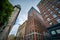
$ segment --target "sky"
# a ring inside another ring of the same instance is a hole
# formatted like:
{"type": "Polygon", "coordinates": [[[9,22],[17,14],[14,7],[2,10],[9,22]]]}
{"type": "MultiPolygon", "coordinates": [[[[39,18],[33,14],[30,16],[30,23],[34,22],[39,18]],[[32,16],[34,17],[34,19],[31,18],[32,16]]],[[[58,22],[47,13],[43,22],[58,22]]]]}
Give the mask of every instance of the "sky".
{"type": "Polygon", "coordinates": [[[28,18],[28,11],[29,11],[31,7],[33,7],[38,11],[39,11],[37,7],[37,4],[41,1],[39,0],[9,0],[10,3],[14,6],[18,4],[21,6],[21,10],[16,20],[15,26],[14,24],[13,27],[11,30],[9,35],[14,34],[15,36],[20,25],[22,25],[24,21],[25,22],[28,18]]]}

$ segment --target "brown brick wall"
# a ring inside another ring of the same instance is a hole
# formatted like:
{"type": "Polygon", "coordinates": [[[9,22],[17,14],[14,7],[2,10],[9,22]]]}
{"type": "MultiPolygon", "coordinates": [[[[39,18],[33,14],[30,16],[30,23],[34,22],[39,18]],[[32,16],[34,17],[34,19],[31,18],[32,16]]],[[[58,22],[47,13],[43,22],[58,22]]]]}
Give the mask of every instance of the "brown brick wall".
{"type": "Polygon", "coordinates": [[[43,36],[43,31],[47,31],[45,27],[44,28],[44,23],[43,22],[38,15],[38,13],[33,7],[32,12],[30,9],[30,14],[28,16],[28,20],[27,25],[25,29],[25,40],[26,40],[30,39],[27,37],[30,37],[28,34],[34,33],[33,34],[33,40],[37,40],[37,36],[35,36],[39,34],[34,34],[35,33],[41,33],[42,35],[39,36],[39,39],[42,40],[43,40],[43,36]],[[29,36],[26,36],[27,34],[29,36]],[[31,15],[32,15],[32,16],[31,17],[31,15]]]}
{"type": "Polygon", "coordinates": [[[58,0],[48,0],[47,2],[46,0],[43,0],[37,5],[41,13],[42,17],[46,26],[46,28],[50,27],[50,24],[49,24],[50,22],[47,21],[46,19],[48,19],[45,17],[45,14],[44,14],[43,9],[46,13],[48,15],[48,18],[50,18],[52,23],[53,22],[55,26],[57,24],[57,21],[56,20],[59,17],[60,18],[60,14],[56,10],[54,10],[54,8],[52,8],[52,6],[58,7],[60,9],[60,6],[59,6],[60,4],[57,4],[58,0]],[[57,17],[56,18],[53,18],[53,15],[52,14],[50,14],[50,12],[47,10],[49,9],[54,12],[55,15],[56,13],[57,17]],[[49,8],[47,9],[47,7],[49,8]],[[45,4],[45,5],[44,4],[45,4]],[[43,6],[44,5],[44,6],[43,6]],[[50,6],[51,5],[51,6],[50,6]]]}

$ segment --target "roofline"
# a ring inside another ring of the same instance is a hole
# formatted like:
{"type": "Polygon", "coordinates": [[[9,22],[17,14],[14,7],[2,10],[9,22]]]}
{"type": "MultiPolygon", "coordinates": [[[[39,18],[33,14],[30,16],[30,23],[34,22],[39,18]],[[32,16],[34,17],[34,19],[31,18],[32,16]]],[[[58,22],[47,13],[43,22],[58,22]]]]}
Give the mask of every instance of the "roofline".
{"type": "Polygon", "coordinates": [[[19,5],[15,5],[14,8],[16,7],[20,9],[21,11],[21,6],[19,5]]]}
{"type": "Polygon", "coordinates": [[[36,5],[39,6],[39,4],[43,1],[41,1],[36,5]]]}
{"type": "Polygon", "coordinates": [[[35,10],[38,14],[39,12],[33,7],[32,6],[28,12],[28,14],[32,11],[30,10],[35,10]]]}

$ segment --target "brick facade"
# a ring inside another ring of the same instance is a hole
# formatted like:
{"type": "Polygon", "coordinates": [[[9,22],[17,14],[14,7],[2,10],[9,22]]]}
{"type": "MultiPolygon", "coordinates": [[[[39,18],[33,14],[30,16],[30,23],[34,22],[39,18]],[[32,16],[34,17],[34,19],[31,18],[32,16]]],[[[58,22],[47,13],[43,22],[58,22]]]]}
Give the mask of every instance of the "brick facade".
{"type": "Polygon", "coordinates": [[[28,18],[27,25],[25,29],[25,40],[43,40],[43,32],[46,32],[46,29],[44,27],[43,20],[42,22],[41,17],[38,11],[32,7],[29,11],[28,14],[28,18]]]}
{"type": "Polygon", "coordinates": [[[41,13],[43,19],[47,29],[48,27],[49,29],[49,27],[57,24],[60,23],[60,8],[59,4],[60,6],[60,1],[58,0],[41,0],[43,1],[39,1],[41,2],[37,5],[41,13]]]}

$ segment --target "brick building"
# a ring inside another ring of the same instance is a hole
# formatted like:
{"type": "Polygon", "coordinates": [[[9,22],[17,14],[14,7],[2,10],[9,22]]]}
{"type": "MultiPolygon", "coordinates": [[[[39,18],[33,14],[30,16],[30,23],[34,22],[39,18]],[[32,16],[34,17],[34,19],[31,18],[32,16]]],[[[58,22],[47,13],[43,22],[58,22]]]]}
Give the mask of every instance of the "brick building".
{"type": "Polygon", "coordinates": [[[53,25],[57,25],[55,24],[60,23],[60,1],[58,0],[41,0],[43,1],[39,1],[41,2],[37,5],[40,11],[43,18],[45,24],[47,28],[53,25]]]}
{"type": "Polygon", "coordinates": [[[44,27],[43,20],[42,22],[41,16],[37,10],[32,7],[29,11],[28,14],[28,19],[27,24],[25,30],[25,40],[43,40],[43,32],[47,32],[47,31],[44,27]]]}
{"type": "MultiPolygon", "coordinates": [[[[41,16],[42,16],[44,23],[46,27],[49,31],[50,34],[54,35],[57,34],[55,35],[59,34],[60,36],[60,0],[42,0],[38,3],[37,7],[39,8],[41,16]]],[[[56,38],[56,37],[55,36],[55,38],[56,38]]]]}

